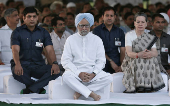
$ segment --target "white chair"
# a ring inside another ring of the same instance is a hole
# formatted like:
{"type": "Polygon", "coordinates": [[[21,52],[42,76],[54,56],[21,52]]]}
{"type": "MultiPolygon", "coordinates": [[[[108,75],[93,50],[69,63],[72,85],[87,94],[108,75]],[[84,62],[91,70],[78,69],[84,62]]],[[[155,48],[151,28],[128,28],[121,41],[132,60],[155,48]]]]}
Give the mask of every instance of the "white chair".
{"type": "MultiPolygon", "coordinates": [[[[112,74],[113,78],[113,83],[112,84],[111,91],[114,93],[124,93],[122,92],[126,90],[126,89],[122,82],[123,77],[124,73],[123,72],[120,72],[112,74]]],[[[162,73],[161,74],[165,84],[165,87],[159,91],[167,91],[168,87],[167,89],[168,85],[168,78],[166,74],[162,73]]]]}
{"type": "Polygon", "coordinates": [[[124,73],[122,72],[117,72],[119,73],[114,73],[112,74],[113,78],[112,86],[111,91],[114,93],[124,93],[122,92],[126,90],[126,89],[122,82],[123,77],[124,73]]]}
{"type": "MultiPolygon", "coordinates": [[[[20,81],[15,80],[12,75],[8,75],[4,77],[3,80],[3,89],[4,93],[11,94],[20,94],[20,91],[25,88],[25,85],[24,84],[19,82],[20,81]]],[[[48,88],[46,85],[45,90],[46,88],[46,93],[48,93],[48,88]]],[[[33,78],[31,79],[38,80],[34,78],[33,78]]]]}
{"type": "Polygon", "coordinates": [[[4,65],[0,65],[0,93],[3,93],[3,77],[7,75],[11,75],[12,74],[10,66],[4,65]]]}
{"type": "MultiPolygon", "coordinates": [[[[49,89],[48,93],[49,91],[48,95],[49,99],[73,99],[73,94],[74,96],[75,91],[73,90],[66,84],[65,84],[64,80],[62,83],[62,77],[59,77],[55,80],[53,80],[49,82],[48,91],[49,89]]],[[[100,90],[95,92],[95,93],[100,95],[101,97],[101,99],[109,99],[110,97],[110,84],[104,88],[100,90]]],[[[80,99],[87,99],[84,97],[80,97],[80,99]]]]}

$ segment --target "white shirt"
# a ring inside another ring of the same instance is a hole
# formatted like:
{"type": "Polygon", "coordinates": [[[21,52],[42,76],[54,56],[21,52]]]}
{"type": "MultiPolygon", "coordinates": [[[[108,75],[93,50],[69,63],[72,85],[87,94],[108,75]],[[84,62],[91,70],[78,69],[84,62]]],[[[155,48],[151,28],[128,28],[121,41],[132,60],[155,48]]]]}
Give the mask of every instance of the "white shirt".
{"type": "Polygon", "coordinates": [[[90,32],[85,36],[81,36],[78,32],[67,38],[64,48],[64,50],[61,59],[61,63],[63,67],[67,70],[71,71],[77,75],[79,75],[81,71],[82,72],[92,73],[93,72],[97,74],[102,71],[102,70],[104,67],[106,62],[105,53],[105,52],[102,40],[97,36],[93,34],[90,32]]]}
{"type": "Polygon", "coordinates": [[[61,56],[63,52],[64,46],[66,40],[70,35],[70,33],[66,31],[65,30],[61,38],[54,32],[54,30],[50,33],[53,45],[53,46],[57,60],[58,64],[62,63],[61,62],[61,56]]]}
{"type": "Polygon", "coordinates": [[[12,59],[12,51],[10,47],[10,41],[11,35],[13,31],[11,30],[7,24],[1,28],[0,31],[0,59],[1,59],[3,63],[8,64],[10,64],[10,60],[12,59]]]}
{"type": "MultiPolygon", "coordinates": [[[[132,46],[132,43],[137,37],[135,30],[133,30],[131,31],[127,33],[126,32],[125,39],[125,46],[132,46]]],[[[156,48],[156,47],[155,43],[152,47],[152,48],[156,48]]]]}

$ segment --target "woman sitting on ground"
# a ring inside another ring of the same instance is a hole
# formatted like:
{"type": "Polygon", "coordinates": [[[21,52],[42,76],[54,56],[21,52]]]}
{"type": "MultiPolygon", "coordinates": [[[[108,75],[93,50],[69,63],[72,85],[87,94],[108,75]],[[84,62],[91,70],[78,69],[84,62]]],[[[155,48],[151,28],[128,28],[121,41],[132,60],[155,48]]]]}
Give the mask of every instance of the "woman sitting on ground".
{"type": "Polygon", "coordinates": [[[158,53],[156,49],[155,41],[153,40],[157,37],[144,32],[144,31],[147,25],[147,18],[146,14],[142,13],[137,13],[135,16],[134,20],[135,30],[133,30],[127,33],[125,37],[125,42],[126,54],[121,67],[123,72],[124,72],[123,83],[127,89],[123,92],[126,93],[145,92],[150,92],[157,91],[161,89],[166,86],[165,85],[163,79],[161,75],[159,64],[156,57],[157,57],[158,53]]]}

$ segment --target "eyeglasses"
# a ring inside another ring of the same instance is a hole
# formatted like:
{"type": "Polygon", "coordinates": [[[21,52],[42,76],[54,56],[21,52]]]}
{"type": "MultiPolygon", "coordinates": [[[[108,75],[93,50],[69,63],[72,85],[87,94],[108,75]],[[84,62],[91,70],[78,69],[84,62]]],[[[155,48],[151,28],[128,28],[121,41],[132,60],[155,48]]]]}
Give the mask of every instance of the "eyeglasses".
{"type": "Polygon", "coordinates": [[[88,24],[84,25],[78,24],[80,28],[85,28],[83,27],[88,28],[91,26],[88,24]]]}

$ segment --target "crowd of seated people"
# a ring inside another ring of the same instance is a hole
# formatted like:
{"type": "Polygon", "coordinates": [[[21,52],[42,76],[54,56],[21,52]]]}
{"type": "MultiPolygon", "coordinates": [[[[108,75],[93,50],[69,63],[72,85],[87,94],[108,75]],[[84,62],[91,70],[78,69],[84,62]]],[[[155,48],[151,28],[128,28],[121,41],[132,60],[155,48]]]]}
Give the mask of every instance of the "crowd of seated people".
{"type": "MultiPolygon", "coordinates": [[[[49,70],[52,69],[50,74],[56,74],[49,79],[44,85],[47,85],[47,82],[58,77],[60,75],[64,74],[65,70],[73,70],[69,67],[75,68],[76,66],[74,62],[65,57],[62,57],[67,39],[71,36],[76,34],[81,35],[81,40],[89,33],[92,35],[97,35],[96,39],[100,38],[103,43],[105,59],[105,66],[102,67],[104,71],[111,74],[120,72],[124,72],[123,83],[127,89],[123,93],[146,92],[158,91],[165,86],[160,73],[163,72],[169,77],[170,73],[170,41],[169,43],[170,37],[170,4],[164,5],[163,3],[159,2],[155,4],[149,4],[145,10],[140,4],[135,6],[131,4],[122,5],[118,3],[113,6],[110,6],[102,0],[95,0],[93,7],[90,3],[84,3],[78,4],[71,2],[65,3],[61,1],[56,1],[40,6],[25,7],[23,2],[16,2],[13,0],[7,0],[6,4],[0,3],[0,65],[11,64],[12,72],[15,79],[27,85],[26,88],[20,91],[22,94],[37,93],[44,93],[43,85],[39,88],[33,84],[36,83],[29,79],[20,81],[22,77],[17,77],[23,75],[24,70],[35,69],[41,65],[49,70]],[[33,47],[28,47],[22,42],[23,38],[31,46],[31,38],[29,38],[30,31],[39,35],[38,29],[44,34],[43,38],[36,38],[36,47],[42,47],[42,49],[37,48],[37,53],[42,54],[38,60],[35,52],[35,57],[25,57],[27,49],[36,49],[33,47]],[[81,14],[86,20],[81,19],[77,23],[77,20],[82,17],[75,18],[81,14]],[[21,31],[26,37],[24,38],[20,37],[21,31]],[[42,58],[45,63],[35,63],[38,61],[42,61],[42,58]],[[62,63],[62,58],[68,61],[62,63]],[[32,64],[31,69],[26,65],[32,64]],[[91,20],[93,20],[95,24],[91,25],[91,20]],[[27,29],[27,32],[23,29],[27,29]]],[[[80,82],[84,76],[91,77],[91,75],[85,73],[80,75],[80,82]]],[[[73,53],[69,52],[76,49],[73,48],[64,53],[70,53],[70,59],[72,55],[77,53],[73,53]]],[[[81,95],[80,92],[76,92],[75,98],[77,98],[81,95]]],[[[77,55],[81,53],[84,57],[84,48],[82,51],[78,51],[77,55]]],[[[42,73],[42,75],[46,74],[48,78],[49,71],[42,73]]],[[[99,74],[94,72],[93,78],[99,74]]],[[[34,76],[41,80],[42,76],[34,76]]],[[[71,44],[67,44],[67,50],[71,44]]],[[[90,51],[96,53],[91,48],[90,51]]],[[[97,101],[99,98],[94,97],[97,101]]],[[[73,44],[76,43],[73,39],[73,44]]],[[[95,45],[88,46],[91,47],[95,45]]],[[[74,71],[77,74],[74,69],[73,75],[74,71]]]]}

